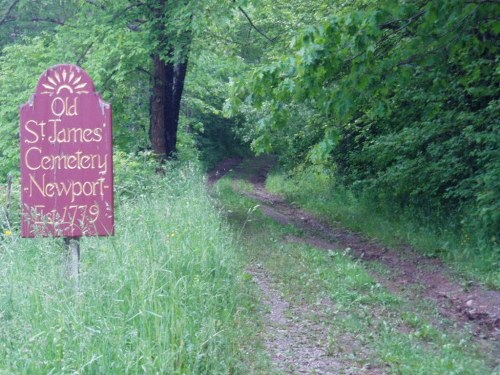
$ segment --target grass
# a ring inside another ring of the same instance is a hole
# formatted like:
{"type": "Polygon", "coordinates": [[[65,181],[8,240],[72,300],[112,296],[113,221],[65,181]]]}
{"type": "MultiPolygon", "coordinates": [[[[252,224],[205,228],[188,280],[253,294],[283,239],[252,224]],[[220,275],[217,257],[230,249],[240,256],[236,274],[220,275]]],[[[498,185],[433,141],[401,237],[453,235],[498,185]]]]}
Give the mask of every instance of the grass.
{"type": "Polygon", "coordinates": [[[477,281],[486,285],[491,288],[500,290],[500,248],[483,247],[473,237],[470,233],[458,231],[450,218],[442,220],[430,218],[422,219],[422,213],[403,211],[387,205],[382,205],[369,197],[359,198],[350,191],[336,185],[333,178],[315,173],[310,170],[293,177],[288,177],[280,171],[276,171],[267,179],[267,186],[270,191],[283,195],[289,200],[310,211],[330,221],[339,222],[344,226],[378,239],[391,246],[398,246],[402,244],[411,244],[418,250],[427,255],[440,257],[451,265],[468,281],[477,281]]]}
{"type": "MultiPolygon", "coordinates": [[[[490,353],[478,347],[467,330],[457,330],[440,319],[427,301],[416,302],[391,293],[380,285],[360,263],[352,259],[344,249],[330,253],[305,244],[284,242],[285,235],[301,236],[301,231],[290,225],[282,225],[262,215],[257,202],[235,193],[232,179],[226,177],[218,183],[218,198],[226,211],[233,230],[229,227],[208,195],[199,171],[194,166],[180,166],[169,169],[166,177],[144,173],[123,173],[118,170],[117,228],[115,237],[82,239],[82,270],[78,292],[68,279],[64,269],[64,248],[60,239],[20,239],[16,232],[0,239],[0,374],[100,373],[109,374],[145,373],[186,374],[269,374],[271,370],[261,337],[264,307],[256,298],[256,287],[244,270],[248,265],[258,263],[262,265],[284,298],[297,303],[319,304],[325,298],[332,300],[332,310],[328,318],[328,352],[360,368],[369,364],[397,374],[491,374],[490,353]]],[[[249,189],[249,185],[236,180],[237,189],[249,189]]]]}
{"type": "Polygon", "coordinates": [[[228,213],[229,220],[236,229],[242,228],[240,242],[249,264],[259,264],[271,278],[272,284],[285,299],[301,306],[308,304],[312,310],[326,298],[332,300],[332,307],[326,319],[328,327],[328,352],[358,370],[368,365],[395,374],[494,374],[492,353],[477,345],[471,333],[465,327],[453,327],[436,313],[437,307],[431,308],[432,302],[426,301],[416,302],[405,296],[393,294],[378,283],[360,262],[352,258],[344,248],[329,252],[300,243],[291,243],[283,239],[288,235],[300,236],[300,230],[292,226],[282,225],[262,214],[256,207],[258,202],[242,196],[233,190],[233,181],[226,177],[218,183],[219,197],[228,213]]]}
{"type": "MultiPolygon", "coordinates": [[[[255,301],[242,278],[243,272],[237,249],[228,228],[208,196],[205,183],[196,167],[177,167],[168,171],[167,177],[150,176],[146,192],[128,190],[127,197],[118,199],[116,236],[105,238],[83,238],[81,242],[82,252],[80,284],[77,293],[65,273],[63,265],[64,251],[61,239],[21,239],[15,233],[0,240],[0,374],[59,374],[68,373],[111,374],[144,373],[183,374],[220,374],[259,373],[259,366],[265,367],[265,358],[260,356],[256,336],[258,321],[252,319],[255,301]]],[[[135,185],[129,181],[128,187],[135,185]]]]}

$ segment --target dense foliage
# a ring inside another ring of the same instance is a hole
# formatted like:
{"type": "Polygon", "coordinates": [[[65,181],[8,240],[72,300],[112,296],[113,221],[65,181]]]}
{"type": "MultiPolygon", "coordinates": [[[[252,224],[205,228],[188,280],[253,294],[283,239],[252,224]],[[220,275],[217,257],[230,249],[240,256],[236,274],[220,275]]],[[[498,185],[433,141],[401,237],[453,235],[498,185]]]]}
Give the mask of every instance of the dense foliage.
{"type": "Polygon", "coordinates": [[[323,19],[308,26],[293,39],[290,52],[275,55],[275,60],[261,65],[251,72],[250,81],[242,80],[235,87],[235,97],[227,107],[251,113],[259,112],[258,124],[252,131],[255,137],[254,146],[257,151],[276,150],[292,168],[309,163],[320,165],[330,173],[335,173],[343,183],[359,191],[369,192],[374,198],[404,207],[425,207],[431,214],[456,212],[473,231],[480,229],[484,241],[497,244],[500,227],[500,153],[498,43],[500,5],[493,2],[445,0],[433,1],[408,1],[381,0],[341,3],[322,13],[323,19]]]}
{"type": "Polygon", "coordinates": [[[191,2],[170,0],[138,2],[124,0],[112,1],[39,2],[5,0],[0,2],[0,46],[0,181],[4,181],[8,172],[18,173],[18,107],[29,99],[38,77],[48,66],[63,62],[76,63],[88,70],[106,99],[114,104],[115,145],[120,152],[135,153],[155,148],[151,141],[156,83],[156,56],[167,64],[180,61],[188,66],[180,113],[177,148],[181,159],[201,158],[209,165],[229,154],[244,153],[250,143],[256,152],[276,152],[289,170],[299,172],[308,165],[335,178],[336,182],[395,210],[411,208],[423,211],[424,216],[450,217],[458,230],[477,234],[485,247],[497,246],[500,229],[500,153],[498,43],[500,5],[496,1],[470,0],[363,0],[352,2],[325,0],[252,0],[191,2]]]}
{"type": "MultiPolygon", "coordinates": [[[[175,146],[181,155],[186,152],[188,158],[197,155],[192,150],[195,134],[203,133],[204,128],[191,126],[206,120],[204,108],[211,106],[210,101],[218,102],[221,110],[224,96],[195,87],[206,84],[202,77],[210,73],[196,69],[197,64],[205,64],[206,55],[199,51],[216,49],[216,37],[202,42],[205,31],[216,23],[227,24],[233,17],[230,11],[232,3],[209,1],[200,4],[184,1],[154,1],[137,3],[132,1],[76,1],[60,6],[59,2],[47,1],[44,7],[32,6],[30,1],[19,1],[14,0],[0,2],[0,84],[0,103],[0,181],[4,181],[7,172],[17,173],[19,161],[18,134],[18,107],[28,101],[34,90],[38,78],[49,66],[61,63],[78,64],[88,71],[95,82],[98,91],[113,104],[115,146],[126,152],[136,152],[151,148],[156,138],[153,130],[160,121],[171,121],[172,105],[166,104],[160,115],[156,99],[167,100],[169,95],[165,91],[168,84],[157,77],[158,66],[165,71],[174,71],[170,76],[177,83],[179,66],[186,68],[191,53],[194,58],[189,67],[194,73],[190,82],[190,94],[184,96],[184,105],[181,113],[179,137],[175,146]],[[201,102],[198,93],[203,93],[201,102]]],[[[230,66],[225,62],[213,65],[221,77],[222,68],[230,66]]],[[[234,122],[219,115],[217,119],[231,126],[234,122]]],[[[224,86],[223,81],[211,78],[215,86],[224,86]]],[[[173,91],[179,94],[183,88],[177,87],[173,91]]],[[[174,120],[176,128],[179,119],[174,120]]]]}

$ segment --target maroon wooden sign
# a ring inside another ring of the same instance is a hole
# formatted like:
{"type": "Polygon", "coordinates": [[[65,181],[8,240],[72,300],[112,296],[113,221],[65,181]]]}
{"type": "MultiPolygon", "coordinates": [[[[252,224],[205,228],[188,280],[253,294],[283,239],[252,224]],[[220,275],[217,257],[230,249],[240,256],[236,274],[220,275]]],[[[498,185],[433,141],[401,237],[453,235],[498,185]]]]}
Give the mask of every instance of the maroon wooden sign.
{"type": "Polygon", "coordinates": [[[36,91],[30,101],[21,107],[20,121],[22,191],[23,216],[22,227],[22,237],[47,236],[58,236],[75,237],[114,234],[113,171],[112,148],[112,112],[110,104],[104,102],[100,95],[96,93],[92,79],[83,69],[74,65],[58,65],[49,69],[40,77],[36,91]]]}

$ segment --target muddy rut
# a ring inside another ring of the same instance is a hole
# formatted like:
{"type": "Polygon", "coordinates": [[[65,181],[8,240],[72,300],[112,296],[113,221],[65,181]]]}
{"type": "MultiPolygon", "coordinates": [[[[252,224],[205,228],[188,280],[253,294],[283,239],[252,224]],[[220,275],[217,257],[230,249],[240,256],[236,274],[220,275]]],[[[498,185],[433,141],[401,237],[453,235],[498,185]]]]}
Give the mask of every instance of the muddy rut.
{"type": "MultiPolygon", "coordinates": [[[[352,255],[364,262],[378,262],[384,265],[391,271],[390,276],[378,274],[374,272],[373,276],[383,285],[393,292],[404,294],[410,299],[431,300],[437,305],[441,314],[457,325],[468,325],[472,328],[477,339],[491,346],[500,355],[500,292],[488,290],[476,285],[467,285],[467,289],[451,277],[452,272],[438,259],[420,255],[409,246],[404,246],[398,249],[391,249],[373,240],[339,226],[333,226],[290,204],[281,197],[270,193],[265,188],[265,181],[274,161],[271,157],[260,157],[253,161],[250,168],[243,169],[241,165],[242,159],[226,159],[209,176],[209,183],[213,183],[233,169],[238,178],[245,178],[253,184],[255,190],[239,192],[260,202],[261,211],[281,223],[295,225],[305,233],[304,237],[288,236],[287,241],[305,242],[319,248],[335,250],[350,249],[352,255]]],[[[275,298],[259,272],[252,272],[271,302],[275,298]]],[[[270,303],[272,311],[274,305],[270,303]]]]}

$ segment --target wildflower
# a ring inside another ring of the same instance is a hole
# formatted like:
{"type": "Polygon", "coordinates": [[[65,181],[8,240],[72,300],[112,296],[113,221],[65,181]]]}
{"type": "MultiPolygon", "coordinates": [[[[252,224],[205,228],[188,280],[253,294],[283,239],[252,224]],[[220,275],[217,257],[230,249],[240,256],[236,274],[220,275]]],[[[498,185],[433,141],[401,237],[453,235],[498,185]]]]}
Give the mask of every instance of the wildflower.
{"type": "Polygon", "coordinates": [[[175,233],[171,233],[171,237],[174,237],[175,235],[175,233]]]}
{"type": "Polygon", "coordinates": [[[10,230],[5,230],[4,234],[7,236],[12,236],[12,231],[10,230]]]}

